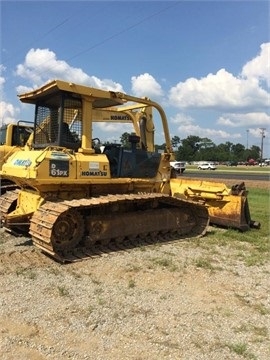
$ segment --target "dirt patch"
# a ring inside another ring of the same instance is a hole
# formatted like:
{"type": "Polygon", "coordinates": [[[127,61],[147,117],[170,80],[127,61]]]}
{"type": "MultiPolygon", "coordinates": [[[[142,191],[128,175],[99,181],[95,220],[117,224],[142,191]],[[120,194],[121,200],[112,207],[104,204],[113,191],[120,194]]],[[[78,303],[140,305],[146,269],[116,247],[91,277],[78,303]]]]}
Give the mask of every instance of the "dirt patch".
{"type": "MultiPolygon", "coordinates": [[[[34,247],[28,237],[15,237],[0,229],[0,273],[1,277],[0,308],[0,349],[2,359],[43,360],[48,359],[131,360],[163,360],[170,359],[207,360],[247,359],[268,360],[270,356],[270,305],[269,284],[270,262],[263,262],[259,265],[248,266],[246,260],[253,256],[253,243],[229,242],[217,245],[213,240],[223,230],[210,227],[205,237],[174,241],[104,252],[83,261],[63,265],[56,262],[34,247]]],[[[269,189],[269,182],[245,181],[247,189],[259,187],[269,189]]],[[[236,180],[218,179],[229,186],[234,185],[236,180]]]]}
{"type": "MultiPolygon", "coordinates": [[[[269,181],[253,180],[244,180],[245,185],[247,189],[252,188],[259,188],[266,189],[270,190],[270,178],[269,181]]],[[[211,178],[205,178],[202,180],[207,181],[218,182],[226,184],[228,186],[232,186],[236,184],[237,184],[241,183],[235,179],[231,179],[231,180],[226,178],[226,179],[219,178],[215,179],[211,178]]]]}
{"type": "Polygon", "coordinates": [[[269,340],[270,316],[269,277],[270,263],[259,266],[245,266],[244,258],[249,256],[252,245],[239,244],[237,248],[227,245],[217,247],[211,243],[217,229],[211,229],[205,238],[158,244],[102,254],[81,262],[63,265],[57,263],[32,246],[28,238],[15,238],[8,234],[1,238],[0,253],[1,290],[0,297],[0,344],[1,358],[5,360],[16,359],[94,359],[118,360],[169,359],[218,359],[222,360],[244,358],[266,360],[270,358],[269,340]]]}

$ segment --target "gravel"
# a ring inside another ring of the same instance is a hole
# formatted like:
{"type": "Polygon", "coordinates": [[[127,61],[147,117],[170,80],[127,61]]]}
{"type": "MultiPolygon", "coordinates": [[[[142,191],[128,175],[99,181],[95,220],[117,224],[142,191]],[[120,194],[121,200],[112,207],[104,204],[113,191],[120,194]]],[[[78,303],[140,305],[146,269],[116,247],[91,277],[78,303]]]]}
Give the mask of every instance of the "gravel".
{"type": "Polygon", "coordinates": [[[0,257],[1,290],[0,299],[0,350],[2,360],[77,359],[101,360],[130,359],[216,360],[251,359],[270,360],[270,307],[269,284],[270,262],[257,266],[247,266],[244,261],[251,251],[249,244],[241,244],[237,247],[226,244],[217,246],[209,240],[214,233],[211,229],[205,238],[176,241],[105,253],[77,263],[61,265],[34,248],[29,239],[15,237],[1,230],[0,257]]]}

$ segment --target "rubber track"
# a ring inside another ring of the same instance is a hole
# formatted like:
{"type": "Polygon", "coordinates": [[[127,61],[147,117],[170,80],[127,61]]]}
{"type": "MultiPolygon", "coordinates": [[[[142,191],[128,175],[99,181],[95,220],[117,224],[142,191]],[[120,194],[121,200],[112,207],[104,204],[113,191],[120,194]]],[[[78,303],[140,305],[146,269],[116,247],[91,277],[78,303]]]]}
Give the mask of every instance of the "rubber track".
{"type": "MultiPolygon", "coordinates": [[[[80,209],[100,207],[102,205],[112,205],[121,202],[145,202],[151,200],[156,200],[160,203],[169,204],[173,206],[184,208],[192,207],[192,211],[195,212],[198,219],[198,226],[184,238],[204,235],[206,231],[209,221],[208,213],[205,207],[196,203],[181,200],[165,194],[155,193],[144,193],[142,194],[121,194],[101,196],[96,198],[74,200],[58,202],[52,202],[48,201],[41,206],[32,217],[30,225],[30,232],[34,244],[56,260],[62,262],[72,262],[86,259],[100,252],[100,247],[93,246],[86,248],[81,246],[77,247],[72,251],[62,252],[55,252],[51,243],[51,237],[53,226],[61,214],[69,209],[76,208],[80,209]]],[[[124,248],[128,246],[128,242],[134,242],[134,239],[137,237],[136,241],[140,241],[140,233],[132,235],[132,239],[125,239],[124,248]]],[[[121,244],[108,243],[107,247],[109,251],[121,248],[121,244]]],[[[160,234],[155,234],[155,238],[159,238],[160,242],[160,234]]]]}

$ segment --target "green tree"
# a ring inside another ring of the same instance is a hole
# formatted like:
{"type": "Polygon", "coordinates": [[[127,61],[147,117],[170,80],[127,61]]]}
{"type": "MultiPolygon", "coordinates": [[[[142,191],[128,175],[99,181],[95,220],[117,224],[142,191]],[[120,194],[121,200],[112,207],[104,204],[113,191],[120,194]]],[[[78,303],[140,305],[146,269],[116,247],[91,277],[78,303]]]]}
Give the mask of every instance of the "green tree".
{"type": "Polygon", "coordinates": [[[122,134],[120,138],[120,142],[123,146],[125,148],[130,149],[131,147],[131,145],[129,141],[129,137],[131,134],[127,132],[126,132],[122,134]]]}
{"type": "Polygon", "coordinates": [[[175,148],[173,149],[178,148],[179,144],[180,146],[181,141],[179,136],[175,136],[171,139],[172,147],[175,148]]]}
{"type": "Polygon", "coordinates": [[[181,141],[182,145],[180,146],[176,152],[176,159],[179,160],[183,160],[190,161],[194,160],[196,154],[200,148],[200,146],[201,138],[197,136],[191,135],[181,141]]]}
{"type": "Polygon", "coordinates": [[[245,158],[244,160],[246,161],[252,158],[252,159],[257,160],[261,159],[260,158],[260,151],[261,151],[259,146],[253,145],[245,152],[245,158]]]}
{"type": "Polygon", "coordinates": [[[222,143],[218,145],[217,144],[216,151],[218,155],[218,161],[224,162],[230,160],[235,160],[231,158],[231,151],[233,144],[233,143],[227,141],[226,143],[222,143]]]}
{"type": "MultiPolygon", "coordinates": [[[[203,138],[194,135],[190,135],[186,138],[181,140],[179,136],[175,136],[171,139],[172,145],[175,150],[175,156],[176,160],[193,161],[216,161],[223,162],[231,160],[232,161],[246,161],[252,158],[256,160],[260,160],[260,147],[253,145],[248,149],[245,149],[244,145],[240,144],[241,143],[234,144],[229,141],[216,145],[212,140],[207,137],[203,138]]],[[[120,143],[126,148],[130,149],[131,147],[129,140],[130,133],[124,132],[120,138],[120,143]]],[[[160,145],[155,143],[155,151],[160,151],[165,150],[166,144],[164,143],[160,145]]]]}
{"type": "Polygon", "coordinates": [[[199,143],[201,150],[202,148],[205,149],[210,148],[214,146],[215,145],[212,140],[211,140],[208,138],[201,138],[200,143],[199,143]]]}
{"type": "Polygon", "coordinates": [[[195,160],[198,160],[203,161],[201,160],[208,161],[206,160],[213,161],[219,161],[219,157],[217,152],[216,150],[216,146],[214,143],[211,147],[203,148],[200,149],[200,150],[195,157],[195,160]]]}
{"type": "Polygon", "coordinates": [[[232,145],[231,150],[232,156],[233,157],[229,159],[239,161],[244,157],[245,150],[245,146],[239,143],[232,145]]]}
{"type": "Polygon", "coordinates": [[[193,159],[199,161],[204,160],[211,160],[216,161],[216,158],[215,145],[212,140],[211,140],[208,138],[201,138],[199,144],[199,149],[195,155],[195,159],[193,159]]]}
{"type": "Polygon", "coordinates": [[[155,150],[156,152],[161,151],[165,151],[166,147],[166,144],[164,143],[161,145],[159,145],[155,144],[155,150]]]}

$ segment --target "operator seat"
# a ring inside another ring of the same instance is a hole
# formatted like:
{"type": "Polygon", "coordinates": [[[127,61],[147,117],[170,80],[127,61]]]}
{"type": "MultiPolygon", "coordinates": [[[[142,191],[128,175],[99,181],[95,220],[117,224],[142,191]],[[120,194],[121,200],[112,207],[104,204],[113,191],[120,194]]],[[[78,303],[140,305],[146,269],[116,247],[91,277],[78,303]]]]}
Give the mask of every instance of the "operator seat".
{"type": "Polygon", "coordinates": [[[69,128],[69,125],[66,123],[64,121],[61,125],[61,145],[74,150],[77,151],[81,145],[79,141],[78,142],[72,133],[69,128]]]}
{"type": "Polygon", "coordinates": [[[62,125],[62,140],[65,142],[70,142],[75,143],[76,141],[74,137],[69,128],[69,125],[67,123],[63,122],[62,125]]]}

